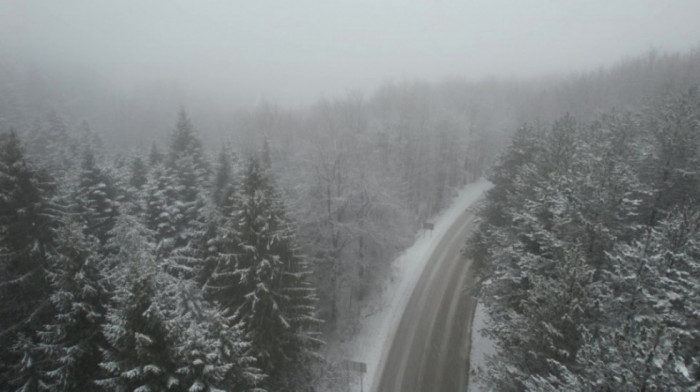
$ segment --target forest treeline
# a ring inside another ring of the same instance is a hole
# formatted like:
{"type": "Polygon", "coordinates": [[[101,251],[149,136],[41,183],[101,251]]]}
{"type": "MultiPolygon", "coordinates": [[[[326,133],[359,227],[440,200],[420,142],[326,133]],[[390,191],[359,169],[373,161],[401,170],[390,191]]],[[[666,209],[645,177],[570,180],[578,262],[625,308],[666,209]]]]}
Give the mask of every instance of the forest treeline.
{"type": "Polygon", "coordinates": [[[495,340],[497,352],[489,361],[483,377],[491,389],[501,391],[691,391],[700,388],[700,180],[700,95],[696,87],[682,93],[656,95],[645,107],[635,111],[613,110],[590,121],[581,121],[567,114],[549,125],[524,125],[516,132],[508,148],[488,175],[494,184],[481,211],[481,227],[468,244],[469,253],[485,265],[485,277],[480,290],[491,320],[484,332],[495,340]]]}
{"type": "Polygon", "coordinates": [[[154,145],[148,157],[135,157],[120,169],[104,164],[92,137],[72,140],[56,117],[54,135],[38,144],[57,165],[51,173],[30,161],[15,131],[5,132],[0,138],[0,336],[0,389],[10,391],[221,391],[260,390],[293,391],[306,390],[313,382],[313,367],[320,347],[315,290],[309,281],[308,263],[300,254],[294,225],[288,218],[264,151],[241,162],[229,148],[223,147],[215,162],[208,161],[187,115],[183,111],[163,151],[154,145]]]}

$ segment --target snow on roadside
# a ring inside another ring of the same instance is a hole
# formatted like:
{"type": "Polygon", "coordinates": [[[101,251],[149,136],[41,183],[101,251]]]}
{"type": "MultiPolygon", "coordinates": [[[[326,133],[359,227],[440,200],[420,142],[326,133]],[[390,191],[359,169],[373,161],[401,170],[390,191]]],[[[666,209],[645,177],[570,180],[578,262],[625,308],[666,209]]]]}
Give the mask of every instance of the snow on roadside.
{"type": "Polygon", "coordinates": [[[472,325],[471,347],[470,358],[470,375],[468,392],[480,392],[484,389],[474,377],[484,370],[486,362],[486,356],[495,355],[495,347],[493,342],[481,333],[481,330],[485,328],[488,322],[488,315],[485,307],[482,302],[478,302],[475,312],[472,325]]]}
{"type": "Polygon", "coordinates": [[[398,323],[414,288],[430,256],[442,237],[461,214],[465,210],[482,197],[483,193],[492,186],[488,181],[481,179],[464,187],[449,207],[432,220],[435,228],[432,232],[423,231],[419,233],[414,244],[400,255],[392,264],[391,276],[386,283],[381,297],[374,303],[370,304],[363,314],[362,326],[355,336],[339,345],[335,351],[343,354],[346,359],[367,363],[367,372],[364,376],[364,390],[370,390],[383,352],[390,344],[398,323]]]}

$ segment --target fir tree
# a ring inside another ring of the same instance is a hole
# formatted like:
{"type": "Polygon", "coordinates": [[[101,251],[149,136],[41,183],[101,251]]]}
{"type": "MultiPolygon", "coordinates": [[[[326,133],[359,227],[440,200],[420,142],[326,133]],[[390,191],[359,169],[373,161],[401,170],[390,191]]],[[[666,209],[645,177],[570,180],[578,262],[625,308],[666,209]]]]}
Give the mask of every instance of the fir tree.
{"type": "Polygon", "coordinates": [[[106,291],[102,286],[103,277],[100,270],[98,244],[84,237],[79,226],[70,222],[58,230],[56,241],[58,245],[51,257],[51,277],[53,292],[51,297],[56,313],[53,320],[44,327],[40,334],[41,339],[40,350],[47,360],[45,374],[47,379],[51,379],[51,391],[98,391],[93,382],[99,374],[100,351],[105,344],[101,329],[108,297],[106,291]]]}
{"type": "MultiPolygon", "coordinates": [[[[238,269],[239,265],[238,261],[241,253],[241,239],[238,222],[238,215],[237,210],[229,216],[215,212],[208,215],[208,232],[207,251],[203,259],[203,266],[198,280],[202,285],[202,290],[207,300],[220,306],[229,316],[233,314],[245,293],[246,287],[239,283],[238,269]]],[[[223,208],[232,210],[239,206],[233,202],[233,196],[223,208]]]]}
{"type": "Polygon", "coordinates": [[[74,197],[77,211],[85,222],[84,231],[86,235],[91,235],[98,239],[100,246],[104,247],[108,239],[109,234],[115,223],[116,218],[119,214],[119,199],[118,190],[113,179],[102,169],[97,166],[95,156],[91,150],[86,150],[81,167],[78,188],[74,197]]]}
{"type": "Polygon", "coordinates": [[[0,389],[8,389],[7,381],[18,377],[14,375],[18,368],[9,369],[20,361],[35,371],[37,363],[30,348],[36,338],[34,331],[48,320],[52,313],[49,297],[51,290],[50,282],[47,276],[48,256],[55,244],[54,231],[58,224],[58,209],[50,200],[55,188],[49,177],[33,168],[26,160],[17,135],[13,131],[0,135],[0,301],[0,362],[0,389]]]}
{"type": "Polygon", "coordinates": [[[212,192],[214,208],[209,210],[205,215],[204,229],[197,240],[198,245],[201,250],[202,267],[197,278],[207,299],[220,305],[225,309],[231,309],[235,306],[236,300],[241,294],[240,290],[233,277],[233,272],[236,268],[236,258],[240,241],[236,216],[236,212],[239,206],[239,188],[235,185],[239,182],[235,164],[226,148],[222,148],[219,157],[212,192]]]}
{"type": "Polygon", "coordinates": [[[174,130],[170,137],[170,145],[166,167],[168,172],[175,181],[175,188],[176,206],[179,212],[173,221],[176,232],[173,245],[175,248],[186,247],[193,236],[192,227],[202,223],[203,216],[202,209],[206,203],[202,190],[208,186],[209,176],[209,167],[202,151],[202,146],[194,128],[185,111],[181,110],[178,116],[178,121],[174,130]]]}
{"type": "Polygon", "coordinates": [[[108,308],[103,330],[108,346],[103,353],[103,360],[99,364],[107,376],[95,381],[101,388],[111,391],[176,391],[182,388],[180,377],[175,373],[176,365],[173,357],[174,341],[168,333],[166,317],[155,299],[159,290],[157,269],[153,247],[148,240],[150,233],[134,219],[127,216],[121,216],[113,230],[108,246],[118,250],[109,260],[114,269],[112,283],[115,287],[113,304],[108,308]]]}
{"type": "Polygon", "coordinates": [[[37,344],[37,338],[29,336],[23,333],[18,333],[15,342],[9,347],[9,351],[15,354],[20,358],[18,362],[5,369],[5,373],[0,385],[5,390],[11,390],[19,392],[33,392],[46,391],[50,389],[52,380],[46,376],[46,360],[44,354],[37,344]]]}
{"type": "Polygon", "coordinates": [[[167,262],[157,261],[154,254],[155,250],[148,242],[149,233],[131,218],[124,217],[116,228],[113,245],[121,247],[113,262],[117,270],[115,305],[110,308],[103,330],[111,347],[105,351],[105,359],[101,365],[109,377],[98,380],[98,384],[108,390],[129,390],[147,387],[151,390],[194,391],[235,391],[252,389],[263,379],[262,374],[253,365],[255,358],[245,354],[249,344],[244,337],[240,326],[230,324],[218,310],[205,301],[195,281],[166,272],[167,262]]]}
{"type": "Polygon", "coordinates": [[[206,302],[194,281],[185,279],[177,279],[168,274],[161,281],[165,283],[156,298],[163,308],[168,321],[166,325],[175,342],[173,354],[176,362],[176,372],[185,390],[192,391],[230,391],[249,390],[260,384],[264,378],[258,369],[254,367],[255,358],[245,353],[251,345],[245,338],[240,325],[230,325],[220,310],[206,302]]]}
{"type": "Polygon", "coordinates": [[[238,179],[238,170],[236,156],[231,154],[228,147],[224,146],[221,150],[218,157],[218,163],[215,174],[212,192],[212,197],[215,205],[222,210],[225,215],[230,215],[231,211],[231,204],[230,199],[234,196],[238,179]]]}
{"type": "Polygon", "coordinates": [[[204,157],[203,155],[201,141],[197,138],[195,129],[185,110],[181,109],[178,114],[178,119],[174,130],[170,137],[170,142],[168,156],[168,165],[173,167],[179,158],[186,156],[193,157],[196,165],[206,165],[203,161],[204,157]]]}
{"type": "Polygon", "coordinates": [[[314,316],[315,291],[306,281],[308,272],[297,252],[292,225],[285,219],[283,206],[276,193],[272,180],[254,157],[249,163],[242,186],[241,203],[239,218],[241,246],[234,275],[241,289],[246,291],[232,319],[242,323],[251,342],[251,352],[258,360],[258,364],[269,377],[267,384],[271,390],[288,391],[302,389],[309,381],[309,363],[316,356],[315,352],[320,342],[314,338],[311,329],[319,323],[314,316]]]}
{"type": "Polygon", "coordinates": [[[144,186],[145,199],[143,208],[145,216],[145,226],[154,233],[154,239],[156,244],[161,251],[165,253],[169,252],[174,246],[177,229],[176,222],[181,219],[179,215],[181,214],[180,210],[177,205],[177,193],[175,180],[166,170],[163,166],[157,165],[151,171],[149,175],[148,181],[144,186]]]}

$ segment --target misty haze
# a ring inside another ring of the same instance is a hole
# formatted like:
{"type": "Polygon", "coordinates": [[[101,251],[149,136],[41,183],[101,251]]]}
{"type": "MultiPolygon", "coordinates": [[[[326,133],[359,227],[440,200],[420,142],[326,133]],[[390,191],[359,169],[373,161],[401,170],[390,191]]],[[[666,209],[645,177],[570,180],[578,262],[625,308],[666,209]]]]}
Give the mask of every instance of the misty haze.
{"type": "Polygon", "coordinates": [[[494,1],[305,0],[295,1],[4,1],[0,1],[0,391],[229,392],[409,392],[700,391],[700,2],[688,0],[494,1]]]}

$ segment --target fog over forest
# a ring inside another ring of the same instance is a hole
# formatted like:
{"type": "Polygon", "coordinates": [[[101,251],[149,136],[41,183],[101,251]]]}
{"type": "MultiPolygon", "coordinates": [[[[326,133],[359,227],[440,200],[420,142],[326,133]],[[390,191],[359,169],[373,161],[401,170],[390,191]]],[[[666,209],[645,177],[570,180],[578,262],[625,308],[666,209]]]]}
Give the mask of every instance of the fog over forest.
{"type": "Polygon", "coordinates": [[[102,85],[119,100],[128,102],[153,94],[167,95],[171,105],[185,105],[194,110],[215,110],[218,116],[267,101],[297,109],[323,98],[334,99],[353,91],[369,95],[384,82],[439,82],[449,77],[479,82],[487,78],[530,78],[590,71],[651,50],[684,51],[695,46],[700,32],[693,18],[700,10],[695,1],[579,1],[553,5],[550,1],[531,0],[516,2],[490,1],[449,2],[351,1],[330,2],[311,0],[285,4],[272,1],[238,2],[139,1],[89,2],[70,0],[58,2],[5,1],[0,4],[0,45],[4,64],[65,82],[70,90],[89,83],[102,85]]]}
{"type": "Polygon", "coordinates": [[[700,389],[700,170],[700,2],[688,0],[552,1],[201,1],[6,1],[0,2],[0,391],[343,391],[363,388],[375,391],[559,391],[691,391],[700,389]],[[484,307],[485,337],[494,352],[482,363],[469,362],[469,354],[422,348],[479,346],[470,327],[477,302],[484,307]],[[386,303],[407,280],[398,271],[426,266],[413,293],[440,293],[397,310],[386,303]],[[373,317],[389,314],[375,335],[387,337],[376,351],[359,343],[373,317]],[[489,190],[465,211],[447,218],[443,212],[478,187],[489,190]],[[349,377],[364,366],[370,385],[359,385],[349,377]],[[395,354],[391,348],[415,346],[420,354],[395,354]],[[422,244],[433,253],[406,252],[422,244]]]}

